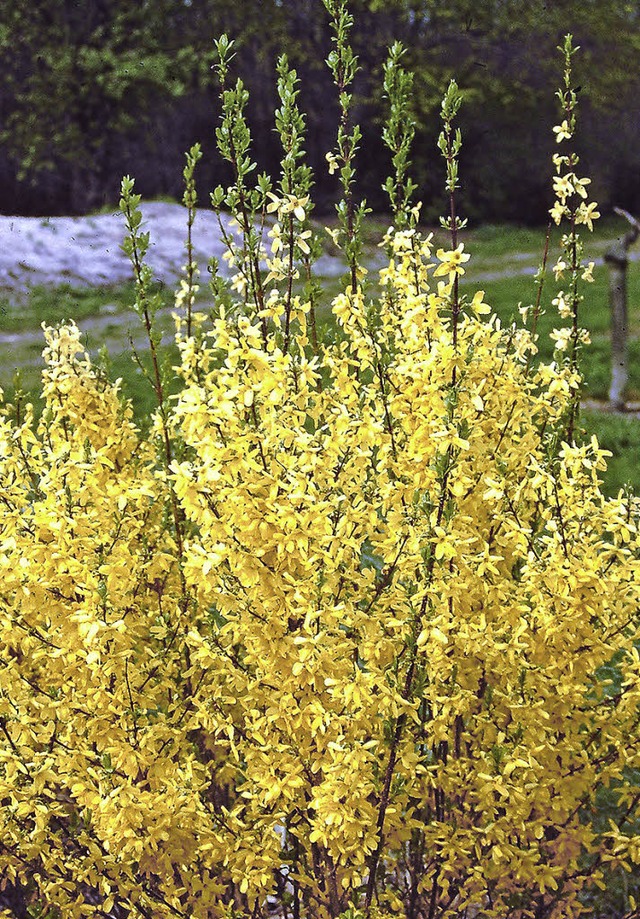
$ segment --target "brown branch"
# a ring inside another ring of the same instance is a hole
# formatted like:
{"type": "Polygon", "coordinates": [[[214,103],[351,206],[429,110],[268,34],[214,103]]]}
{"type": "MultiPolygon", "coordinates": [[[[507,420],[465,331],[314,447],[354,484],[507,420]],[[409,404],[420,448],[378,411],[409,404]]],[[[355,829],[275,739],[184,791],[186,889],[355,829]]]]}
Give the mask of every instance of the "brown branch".
{"type": "Polygon", "coordinates": [[[614,207],[614,212],[628,221],[631,227],[624,236],[622,244],[626,251],[637,239],[640,234],[640,222],[626,210],[618,207],[614,207]]]}

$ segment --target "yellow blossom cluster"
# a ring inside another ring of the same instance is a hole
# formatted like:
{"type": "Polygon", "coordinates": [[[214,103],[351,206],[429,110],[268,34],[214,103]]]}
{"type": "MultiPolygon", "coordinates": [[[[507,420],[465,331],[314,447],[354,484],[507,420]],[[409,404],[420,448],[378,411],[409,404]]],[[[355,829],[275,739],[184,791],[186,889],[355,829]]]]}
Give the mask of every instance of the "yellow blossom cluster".
{"type": "MultiPolygon", "coordinates": [[[[587,177],[578,177],[577,172],[579,157],[573,149],[567,152],[555,153],[552,158],[556,173],[553,179],[555,202],[549,213],[554,223],[559,226],[565,220],[569,226],[569,231],[563,235],[561,242],[563,251],[553,268],[556,282],[566,277],[565,289],[560,290],[552,301],[562,319],[570,321],[570,326],[552,330],[551,334],[559,361],[567,360],[575,370],[577,366],[580,347],[589,342],[588,332],[579,325],[580,305],[584,298],[578,291],[580,281],[593,282],[594,262],[584,263],[583,258],[583,247],[578,234],[578,226],[583,225],[592,231],[594,221],[600,216],[596,202],[588,200],[588,186],[592,181],[587,177]]],[[[563,51],[565,60],[564,88],[557,93],[564,117],[560,125],[553,127],[557,143],[565,144],[573,139],[576,120],[577,94],[572,85],[572,58],[578,49],[574,48],[571,35],[567,35],[563,46],[559,50],[563,51]]],[[[573,427],[577,405],[575,401],[570,411],[571,417],[569,428],[573,427]]]]}
{"type": "Polygon", "coordinates": [[[452,325],[451,288],[467,257],[461,247],[431,255],[431,242],[414,231],[389,235],[392,257],[382,276],[384,296],[374,304],[349,286],[333,305],[343,335],[313,355],[306,340],[305,304],[294,303],[290,347],[283,349],[276,292],[261,322],[249,315],[220,313],[210,329],[201,324],[197,340],[178,332],[183,387],[164,421],[142,436],[118,390],[89,364],[74,325],[46,331],[42,419],[4,404],[0,417],[0,856],[4,877],[68,919],[125,911],[133,917],[262,917],[274,900],[309,919],[361,914],[400,917],[412,902],[427,915],[450,919],[474,908],[489,917],[578,917],[583,893],[608,864],[629,868],[640,861],[640,846],[626,819],[637,801],[640,760],[639,548],[637,501],[602,496],[598,477],[605,461],[597,443],[563,442],[562,425],[577,382],[571,367],[530,366],[526,355],[536,347],[529,331],[503,330],[479,291],[452,325]],[[620,820],[605,826],[590,819],[598,794],[615,788],[620,820]],[[155,442],[164,429],[172,443],[170,463],[155,442]]]}

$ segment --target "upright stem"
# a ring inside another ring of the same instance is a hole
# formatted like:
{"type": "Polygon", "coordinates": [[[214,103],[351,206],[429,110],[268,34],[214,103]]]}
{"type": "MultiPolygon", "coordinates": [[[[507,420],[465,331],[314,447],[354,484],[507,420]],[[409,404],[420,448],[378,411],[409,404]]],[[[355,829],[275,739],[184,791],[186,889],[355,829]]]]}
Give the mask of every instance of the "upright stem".
{"type": "MultiPolygon", "coordinates": [[[[140,215],[135,216],[130,198],[125,198],[123,208],[130,233],[130,255],[136,280],[138,303],[138,308],[143,319],[150,351],[153,375],[152,381],[160,414],[165,465],[168,470],[173,460],[173,453],[167,417],[165,393],[156,341],[153,331],[153,325],[142,256],[136,229],[139,224],[140,215]]],[[[183,606],[186,607],[187,589],[183,568],[184,548],[184,529],[182,517],[177,497],[172,486],[169,487],[170,503],[178,554],[183,606]]]]}
{"type": "MultiPolygon", "coordinates": [[[[537,326],[540,314],[541,301],[548,259],[550,244],[551,230],[552,222],[548,221],[542,261],[537,278],[538,284],[536,299],[534,306],[531,330],[532,337],[535,337],[537,330],[537,326]]],[[[529,366],[530,360],[530,356],[527,357],[527,366],[529,366]]]]}
{"type": "Polygon", "coordinates": [[[291,324],[291,317],[293,290],[294,256],[295,233],[294,232],[294,216],[289,214],[288,239],[289,257],[287,287],[285,310],[285,329],[284,336],[283,353],[287,354],[290,346],[291,324]]]}
{"type": "Polygon", "coordinates": [[[354,159],[361,136],[359,125],[352,122],[352,94],[348,91],[358,70],[357,59],[349,42],[349,35],[354,21],[348,11],[346,0],[322,0],[331,17],[331,24],[334,34],[333,41],[335,46],[327,60],[339,95],[340,117],[337,139],[337,150],[333,161],[340,163],[340,180],[342,187],[343,197],[337,208],[341,226],[350,273],[351,290],[355,293],[358,287],[358,262],[361,254],[360,233],[361,220],[366,210],[364,202],[356,208],[354,201],[353,186],[355,176],[354,159]]]}
{"type": "Polygon", "coordinates": [[[187,304],[186,317],[187,337],[191,337],[192,331],[192,301],[194,296],[195,278],[197,267],[194,261],[194,253],[192,229],[195,221],[195,210],[197,199],[194,176],[195,168],[202,154],[200,146],[196,143],[187,154],[187,162],[183,173],[185,182],[185,190],[182,203],[187,207],[187,236],[186,243],[187,263],[186,268],[187,280],[187,304]]]}
{"type": "MultiPolygon", "coordinates": [[[[369,861],[369,873],[365,898],[365,917],[370,918],[377,872],[385,841],[384,832],[386,817],[390,800],[390,792],[400,745],[406,722],[406,712],[397,717],[381,793],[377,821],[378,843],[369,861]]],[[[410,657],[401,697],[404,702],[410,702],[414,694],[418,648],[417,641],[428,606],[428,598],[426,594],[414,619],[410,644],[410,657]]],[[[441,479],[441,490],[434,529],[441,525],[449,492],[448,481],[451,463],[448,462],[441,479]]],[[[435,568],[435,554],[432,553],[427,564],[426,579],[426,587],[431,584],[435,568]]]]}
{"type": "MultiPolygon", "coordinates": [[[[439,136],[438,146],[446,164],[446,187],[449,198],[449,216],[441,219],[441,225],[449,230],[452,248],[454,252],[458,247],[458,231],[467,223],[457,218],[455,192],[458,185],[458,159],[462,144],[462,136],[459,129],[453,130],[453,124],[462,102],[462,95],[455,81],[451,80],[441,106],[442,111],[443,129],[439,136]]],[[[452,334],[454,351],[457,356],[458,344],[458,329],[460,309],[458,274],[455,270],[452,288],[452,334]]],[[[457,380],[457,368],[454,362],[452,373],[452,386],[455,387],[457,380]]]]}
{"type": "MultiPolygon", "coordinates": [[[[365,898],[365,914],[369,918],[375,889],[376,875],[384,844],[384,828],[389,801],[391,785],[396,764],[399,747],[406,721],[406,714],[402,713],[397,718],[382,789],[376,827],[378,835],[378,842],[370,862],[367,888],[365,898]]],[[[407,701],[412,695],[416,658],[414,653],[409,665],[402,694],[402,698],[407,701]]]]}
{"type": "MultiPolygon", "coordinates": [[[[453,283],[452,318],[453,347],[456,354],[458,349],[458,327],[460,306],[459,303],[459,278],[456,272],[453,283]]],[[[453,250],[457,249],[458,241],[458,226],[456,210],[455,193],[455,188],[451,186],[449,192],[451,245],[453,250]]],[[[456,382],[456,365],[454,364],[452,375],[452,385],[455,386],[456,382]]],[[[451,156],[453,157],[453,152],[451,146],[451,140],[449,135],[449,147],[451,156]]]]}

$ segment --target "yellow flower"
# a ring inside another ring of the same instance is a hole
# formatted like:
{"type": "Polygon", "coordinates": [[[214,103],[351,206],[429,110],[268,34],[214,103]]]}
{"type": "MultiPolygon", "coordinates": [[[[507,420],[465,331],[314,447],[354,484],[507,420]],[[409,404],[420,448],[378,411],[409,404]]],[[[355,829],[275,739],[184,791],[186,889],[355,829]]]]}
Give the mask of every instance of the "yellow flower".
{"type": "Polygon", "coordinates": [[[564,272],[567,268],[567,264],[561,256],[552,268],[556,281],[563,276],[564,272]]]}
{"type": "Polygon", "coordinates": [[[587,193],[586,186],[591,183],[591,179],[586,177],[579,179],[574,176],[574,189],[577,194],[581,197],[586,199],[587,193]]]}
{"type": "Polygon", "coordinates": [[[289,213],[293,212],[297,219],[301,222],[305,220],[306,215],[305,208],[309,201],[309,196],[304,196],[302,199],[292,195],[288,195],[284,210],[285,213],[289,213]]]}
{"type": "Polygon", "coordinates": [[[584,268],[581,277],[585,281],[590,283],[594,283],[593,270],[596,264],[592,261],[587,264],[584,268]]]}
{"type": "Polygon", "coordinates": [[[557,176],[553,178],[553,188],[556,196],[562,205],[566,204],[566,199],[573,194],[574,190],[573,180],[576,177],[571,173],[564,176],[557,176]]]}
{"type": "Polygon", "coordinates": [[[335,155],[333,152],[328,152],[325,157],[328,164],[328,170],[330,175],[332,175],[336,172],[339,167],[339,164],[335,155]]]}
{"type": "Polygon", "coordinates": [[[282,233],[280,224],[276,223],[268,232],[268,236],[272,238],[271,250],[274,255],[277,255],[283,248],[283,244],[282,233]]]}
{"type": "Polygon", "coordinates": [[[264,283],[268,283],[272,281],[279,281],[283,279],[287,276],[287,267],[285,261],[280,256],[276,256],[271,259],[267,259],[267,267],[269,270],[264,283]]]}
{"type": "Polygon", "coordinates": [[[297,234],[295,238],[296,243],[299,249],[306,255],[310,254],[310,247],[307,241],[311,236],[312,234],[311,230],[306,230],[297,234]]]}
{"type": "Polygon", "coordinates": [[[565,139],[571,139],[572,135],[566,118],[560,125],[553,128],[553,131],[556,135],[556,140],[558,143],[565,139]]]}
{"type": "Polygon", "coordinates": [[[560,329],[554,329],[550,334],[551,339],[555,342],[555,346],[558,351],[565,351],[568,347],[571,337],[571,329],[567,327],[564,327],[560,329]]]}
{"type": "Polygon", "coordinates": [[[469,260],[470,255],[464,252],[464,246],[462,243],[454,250],[447,250],[441,249],[437,250],[436,257],[440,260],[441,264],[435,269],[434,275],[437,277],[445,275],[453,276],[458,275],[462,275],[466,272],[461,266],[469,260]]]}
{"type": "Polygon", "coordinates": [[[270,203],[268,204],[266,209],[268,213],[272,213],[279,210],[283,205],[282,199],[272,192],[268,192],[267,197],[271,199],[270,203]]]}
{"type": "Polygon", "coordinates": [[[579,206],[576,212],[576,223],[586,225],[591,232],[593,229],[593,220],[600,218],[600,213],[597,209],[597,202],[592,202],[588,204],[583,202],[579,206]]]}
{"type": "Polygon", "coordinates": [[[563,291],[559,291],[557,296],[552,300],[552,304],[557,308],[559,315],[563,318],[568,318],[571,314],[571,305],[566,299],[563,291]]]}
{"type": "Polygon", "coordinates": [[[556,225],[559,225],[562,220],[564,216],[568,215],[568,210],[565,204],[561,201],[557,200],[554,205],[549,212],[556,225]]]}
{"type": "Polygon", "coordinates": [[[484,290],[479,290],[474,295],[471,304],[471,309],[478,315],[483,315],[491,312],[491,308],[488,304],[484,302],[484,290]]]}
{"type": "Polygon", "coordinates": [[[240,295],[244,296],[246,292],[247,288],[247,279],[245,273],[239,272],[234,275],[231,279],[231,286],[233,290],[237,291],[240,295]]]}
{"type": "Polygon", "coordinates": [[[306,213],[305,208],[309,202],[309,195],[299,198],[289,193],[282,198],[269,191],[267,196],[272,200],[267,206],[267,213],[278,212],[279,217],[293,213],[300,222],[304,221],[306,217],[306,213]]]}

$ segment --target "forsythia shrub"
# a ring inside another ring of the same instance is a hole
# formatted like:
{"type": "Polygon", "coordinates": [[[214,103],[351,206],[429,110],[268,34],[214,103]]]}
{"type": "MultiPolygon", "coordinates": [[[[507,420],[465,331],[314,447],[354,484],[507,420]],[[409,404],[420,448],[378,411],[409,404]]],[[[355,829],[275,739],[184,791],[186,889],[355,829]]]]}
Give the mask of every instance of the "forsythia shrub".
{"type": "MultiPolygon", "coordinates": [[[[575,441],[580,255],[575,226],[595,217],[573,155],[558,158],[556,218],[571,222],[563,262],[570,286],[561,298],[573,320],[553,364],[534,365],[535,327],[502,328],[479,291],[465,300],[458,287],[466,261],[454,199],[460,136],[451,127],[461,98],[453,84],[442,104],[452,246],[434,253],[431,237],[420,235],[406,192],[408,78],[395,45],[385,77],[393,113],[386,134],[397,172],[388,185],[397,223],[383,241],[389,254],[377,299],[368,299],[359,260],[359,210],[352,202],[352,162],[359,135],[349,124],[349,17],[342,3],[326,1],[336,32],[331,59],[344,108],[338,146],[328,159],[344,185],[336,237],[346,248],[350,279],[332,307],[341,332],[332,343],[318,343],[314,308],[320,295],[309,269],[319,248],[309,222],[309,173],[301,163],[303,121],[296,108],[296,76],[281,62],[283,177],[277,188],[264,176],[251,188],[242,83],[226,91],[219,143],[237,168],[234,186],[214,192],[214,204],[234,209],[242,237],[229,239],[230,286],[214,276],[217,310],[211,321],[193,309],[197,274],[191,261],[178,299],[187,315],[178,321],[181,391],[168,399],[153,324],[137,198],[125,180],[122,203],[139,290],[137,307],[150,332],[150,376],[160,403],[147,436],[140,433],[119,390],[89,363],[74,324],[45,330],[44,413],[36,423],[31,408],[3,405],[0,429],[0,645],[0,861],[5,885],[18,885],[37,915],[53,917],[348,917],[571,917],[581,915],[586,890],[612,869],[640,864],[640,840],[632,824],[640,794],[639,536],[637,499],[603,497],[597,475],[606,465],[597,443],[575,441]],[[614,820],[597,822],[594,809],[605,788],[615,796],[614,820]],[[255,229],[254,215],[270,211],[269,236],[255,229]]],[[[574,97],[568,81],[563,92],[562,143],[573,134],[574,97]]],[[[185,171],[191,227],[195,150],[185,171]]],[[[220,73],[224,83],[231,45],[222,39],[220,73]]]]}

